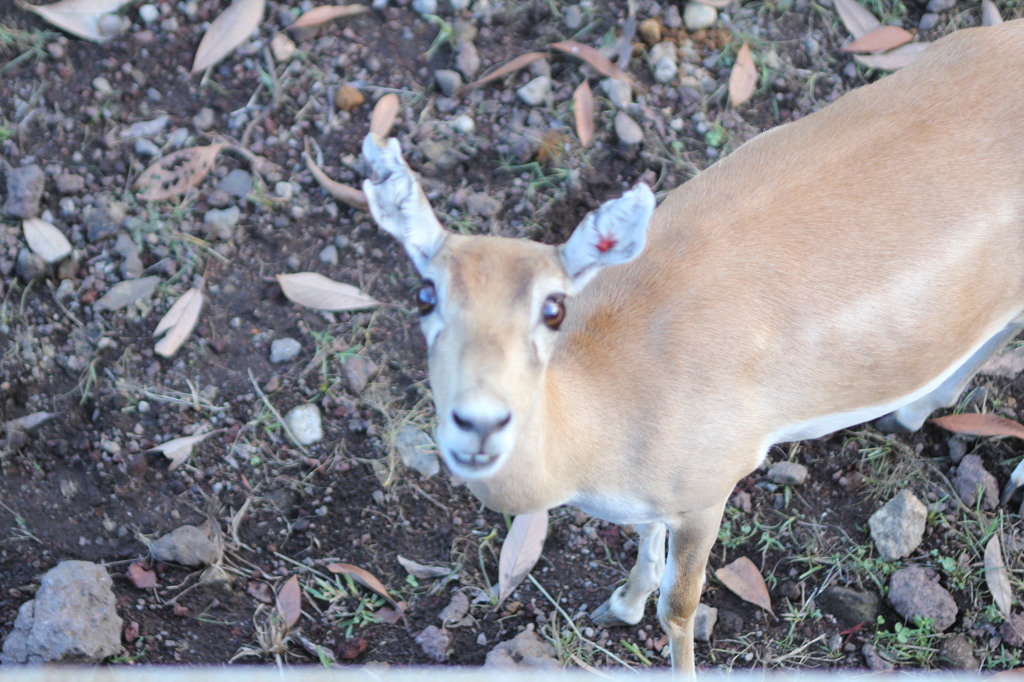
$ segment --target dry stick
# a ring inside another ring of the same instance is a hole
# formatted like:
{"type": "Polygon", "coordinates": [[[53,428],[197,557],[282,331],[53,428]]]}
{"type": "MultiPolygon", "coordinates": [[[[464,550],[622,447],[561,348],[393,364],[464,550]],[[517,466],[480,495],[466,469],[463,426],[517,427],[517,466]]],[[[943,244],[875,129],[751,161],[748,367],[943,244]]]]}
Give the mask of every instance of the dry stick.
{"type": "Polygon", "coordinates": [[[301,444],[294,433],[278,411],[269,400],[269,399],[259,386],[254,377],[251,368],[247,368],[248,376],[253,387],[267,408],[277,419],[287,434],[294,444],[302,453],[308,457],[312,457],[311,453],[301,444]]]}

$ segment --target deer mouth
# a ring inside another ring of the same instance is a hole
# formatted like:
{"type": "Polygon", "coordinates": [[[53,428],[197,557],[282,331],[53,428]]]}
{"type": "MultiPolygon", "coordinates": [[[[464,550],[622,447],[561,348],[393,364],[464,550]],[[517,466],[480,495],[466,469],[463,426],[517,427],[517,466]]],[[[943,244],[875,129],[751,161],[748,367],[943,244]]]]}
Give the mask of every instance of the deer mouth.
{"type": "Polygon", "coordinates": [[[482,452],[472,453],[460,452],[449,449],[446,452],[450,467],[456,475],[466,478],[477,478],[492,472],[500,457],[500,453],[490,453],[482,452]]]}

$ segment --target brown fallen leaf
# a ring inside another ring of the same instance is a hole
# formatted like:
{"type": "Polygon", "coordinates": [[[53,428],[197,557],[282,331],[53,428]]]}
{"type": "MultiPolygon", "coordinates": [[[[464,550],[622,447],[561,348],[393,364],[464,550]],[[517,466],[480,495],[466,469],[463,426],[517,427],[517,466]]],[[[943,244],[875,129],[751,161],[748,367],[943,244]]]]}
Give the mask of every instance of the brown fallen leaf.
{"type": "Polygon", "coordinates": [[[501,549],[499,559],[499,589],[498,604],[500,605],[527,576],[541,556],[548,529],[548,511],[517,515],[513,520],[501,549]]]}
{"type": "Polygon", "coordinates": [[[750,559],[746,557],[741,557],[730,564],[716,570],[715,575],[727,588],[743,600],[753,604],[765,610],[774,616],[767,587],[761,573],[750,559]]]}
{"type": "Polygon", "coordinates": [[[986,545],[984,556],[984,563],[986,583],[992,595],[997,608],[1004,618],[1010,619],[1013,601],[1013,593],[1008,574],[1001,550],[1001,545],[998,534],[994,534],[986,545]]]}
{"type": "Polygon", "coordinates": [[[310,144],[307,138],[304,156],[307,167],[320,186],[332,196],[352,207],[364,211],[368,211],[368,206],[365,194],[362,190],[333,180],[318,166],[310,152],[310,144]]]}
{"type": "Polygon", "coordinates": [[[995,414],[963,413],[934,418],[929,421],[942,428],[958,433],[977,436],[1013,436],[1024,439],[1024,425],[1010,419],[995,414]]]}
{"type": "Polygon", "coordinates": [[[156,587],[158,583],[156,573],[143,567],[141,563],[135,562],[127,568],[126,575],[136,588],[141,589],[147,589],[156,587]]]}
{"type": "Polygon", "coordinates": [[[550,56],[548,52],[530,52],[521,55],[498,67],[482,77],[466,85],[466,88],[471,89],[479,87],[517,71],[540,59],[550,56]]]}
{"type": "Polygon", "coordinates": [[[331,572],[350,576],[353,580],[382,597],[387,601],[396,609],[401,609],[398,602],[393,599],[385,587],[373,574],[366,570],[357,566],[345,563],[330,563],[326,568],[331,572]]]}
{"type": "Polygon", "coordinates": [[[855,0],[834,0],[834,4],[842,22],[851,35],[858,39],[881,26],[881,22],[867,9],[855,0]]]}
{"type": "Polygon", "coordinates": [[[920,55],[931,43],[925,42],[909,43],[890,51],[882,53],[869,55],[855,55],[854,60],[870,68],[891,71],[895,71],[908,65],[917,59],[920,55]]]}
{"type": "Polygon", "coordinates": [[[387,138],[394,123],[394,121],[400,108],[400,102],[398,96],[393,93],[387,93],[380,98],[375,105],[371,113],[369,131],[378,135],[382,138],[387,138]]]}
{"type": "Polygon", "coordinates": [[[843,52],[877,52],[891,50],[912,41],[913,35],[901,27],[886,25],[878,28],[865,34],[840,48],[843,52]]]}
{"type": "Polygon", "coordinates": [[[158,324],[154,332],[154,336],[166,335],[155,345],[154,350],[157,354],[168,358],[174,355],[191,333],[198,321],[204,302],[203,293],[197,288],[192,288],[180,297],[171,307],[158,324]]]}
{"type": "Polygon", "coordinates": [[[316,7],[304,13],[294,22],[287,27],[289,30],[316,27],[333,20],[353,16],[367,12],[371,8],[361,5],[329,5],[316,7]]]}
{"type": "Polygon", "coordinates": [[[134,0],[62,0],[58,2],[40,6],[32,5],[21,0],[17,0],[18,6],[39,16],[49,23],[78,37],[98,43],[106,42],[116,35],[118,31],[108,32],[106,23],[99,20],[106,15],[111,15],[134,0]]]}
{"type": "Polygon", "coordinates": [[[350,285],[334,281],[318,273],[305,272],[300,273],[277,275],[277,280],[287,298],[295,303],[320,310],[339,311],[355,310],[379,305],[379,302],[368,296],[358,289],[350,285]]]}
{"type": "Polygon", "coordinates": [[[587,81],[583,80],[573,93],[573,107],[577,134],[580,139],[582,147],[586,148],[591,141],[595,130],[594,115],[594,101],[592,91],[587,81]]]}
{"type": "Polygon", "coordinates": [[[26,241],[30,249],[45,262],[49,264],[56,263],[71,254],[72,247],[69,241],[61,231],[54,225],[39,218],[26,218],[22,225],[26,241]]]}
{"type": "Polygon", "coordinates": [[[139,177],[133,185],[139,190],[137,198],[149,201],[166,200],[183,194],[189,189],[198,185],[212,169],[218,153],[226,145],[219,143],[208,145],[185,148],[163,157],[149,166],[139,177]]]}
{"type": "Polygon", "coordinates": [[[741,105],[750,99],[756,89],[758,78],[758,72],[753,60],[752,54],[748,44],[744,43],[738,52],[735,63],[731,70],[728,87],[730,103],[734,108],[741,105]]]}
{"type": "Polygon", "coordinates": [[[599,51],[592,47],[575,41],[561,41],[550,44],[551,48],[576,57],[582,60],[606,77],[627,81],[631,81],[630,76],[613,63],[599,51]]]}
{"type": "Polygon", "coordinates": [[[998,9],[993,0],[982,0],[981,4],[982,12],[982,26],[994,26],[1003,23],[1003,19],[998,9]]]}
{"type": "Polygon", "coordinates": [[[292,575],[282,586],[277,594],[276,604],[279,615],[288,628],[292,628],[299,620],[301,616],[301,590],[297,575],[292,575]]]}
{"type": "Polygon", "coordinates": [[[168,471],[172,471],[185,462],[191,456],[194,446],[201,442],[217,431],[215,430],[208,432],[172,439],[165,442],[148,450],[150,452],[157,451],[162,453],[170,462],[168,471]]]}
{"type": "Polygon", "coordinates": [[[193,74],[204,71],[213,66],[239,47],[261,23],[264,15],[266,0],[235,0],[212,22],[201,40],[196,52],[191,72],[193,74]]]}

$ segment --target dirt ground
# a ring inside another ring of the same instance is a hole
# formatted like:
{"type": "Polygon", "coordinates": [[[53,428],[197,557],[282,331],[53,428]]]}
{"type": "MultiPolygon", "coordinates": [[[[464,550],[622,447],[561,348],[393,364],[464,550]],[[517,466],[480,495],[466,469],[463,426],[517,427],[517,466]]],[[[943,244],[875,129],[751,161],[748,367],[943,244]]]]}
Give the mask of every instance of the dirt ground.
{"type": "MultiPolygon", "coordinates": [[[[0,154],[6,169],[36,163],[47,173],[41,209],[72,240],[72,258],[27,280],[17,261],[25,245],[18,219],[0,219],[0,424],[41,411],[54,416],[29,431],[7,427],[0,448],[0,636],[6,635],[42,573],[68,558],[106,564],[126,626],[121,663],[317,662],[316,645],[329,651],[338,664],[482,664],[489,650],[529,626],[550,642],[565,665],[665,667],[668,651],[652,605],[640,626],[604,630],[586,617],[621,581],[634,561],[635,535],[569,508],[553,509],[549,536],[533,577],[496,609],[488,598],[507,519],[485,509],[444,472],[428,477],[401,464],[395,439],[410,428],[429,433],[433,420],[413,296],[418,280],[402,251],[362,213],[322,191],[301,157],[307,141],[319,145],[323,169],[340,183],[359,184],[358,152],[373,102],[392,91],[403,103],[395,129],[439,214],[454,229],[562,241],[588,210],[642,179],[660,191],[674,187],[763,129],[801,117],[882,74],[868,71],[838,49],[849,38],[828,1],[733,2],[709,30],[674,28],[672,1],[627,3],[478,0],[457,11],[444,0],[430,19],[402,0],[296,37],[297,51],[286,60],[271,56],[270,39],[313,3],[270,2],[258,33],[205,76],[188,74],[201,33],[228,3],[217,0],[154,1],[159,16],[148,24],[138,3],[125,10],[123,32],[103,46],[68,37],[7,0],[0,0],[0,154]],[[625,33],[626,70],[639,83],[627,111],[642,127],[643,142],[624,146],[614,130],[616,108],[599,88],[600,75],[562,55],[477,89],[442,94],[433,71],[457,68],[457,39],[474,30],[481,71],[566,38],[612,51],[625,33]],[[156,155],[225,138],[254,154],[221,153],[211,176],[183,201],[146,202],[131,185],[156,155]],[[284,298],[275,274],[312,270],[358,287],[385,305],[355,313],[319,313],[284,298]],[[147,544],[182,524],[215,526],[224,540],[223,577],[151,560],[147,544]],[[196,331],[171,359],[154,354],[153,327],[174,301],[192,286],[203,286],[207,299],[196,331]],[[663,38],[688,47],[677,78],[665,85],[654,81],[639,23],[653,18],[663,38]],[[408,607],[404,621],[387,618],[383,602],[354,583],[334,582],[325,566],[341,561],[368,570],[408,607]],[[131,250],[141,262],[141,275],[161,278],[155,293],[117,311],[98,311],[94,302],[133,272],[131,250]],[[741,43],[750,43],[762,76],[751,102],[732,110],[725,88],[741,43]],[[293,574],[305,590],[299,638],[273,630],[272,594],[293,574]],[[324,439],[305,447],[294,446],[280,428],[280,415],[310,401],[324,413],[324,439]],[[574,132],[571,92],[586,77],[598,96],[595,141],[584,150],[574,132]],[[416,640],[460,591],[471,599],[468,616],[441,629],[448,642],[431,650],[416,640]],[[154,447],[172,438],[214,430],[176,470],[154,447]],[[531,108],[515,91],[549,66],[552,86],[547,102],[531,108]],[[396,559],[400,556],[449,570],[443,579],[415,579],[396,559]],[[270,363],[270,343],[286,336],[300,341],[300,354],[288,362],[270,363]],[[156,571],[159,586],[140,590],[125,574],[135,562],[156,571]],[[240,219],[224,230],[203,223],[210,209],[236,207],[240,219]],[[131,125],[164,117],[162,129],[133,137],[131,125]],[[346,84],[367,100],[356,106],[335,96],[346,84]],[[353,357],[368,359],[369,376],[352,378],[353,357]],[[254,184],[236,196],[230,172],[254,184]]],[[[811,472],[802,486],[777,486],[760,470],[740,483],[712,556],[704,603],[719,609],[714,636],[696,647],[700,667],[971,667],[970,657],[943,654],[951,637],[964,638],[978,668],[1019,667],[1022,654],[1003,634],[984,581],[981,540],[1001,530],[1017,595],[1022,583],[1020,519],[1015,510],[966,508],[952,491],[949,435],[930,425],[912,437],[888,438],[869,427],[773,451],[769,459],[799,461],[811,472]],[[934,566],[961,609],[955,626],[941,635],[907,625],[885,604],[876,622],[844,623],[819,605],[818,596],[834,585],[883,594],[889,573],[908,562],[934,566]],[[887,498],[908,485],[931,506],[925,543],[902,563],[879,560],[867,533],[867,519],[887,498]],[[741,601],[712,577],[713,570],[745,555],[766,577],[776,616],[741,601]]],[[[965,1],[942,13],[933,29],[919,30],[924,6],[883,0],[868,7],[926,40],[981,21],[978,5],[965,1]]],[[[1021,381],[982,378],[971,405],[1020,419],[1021,381]]],[[[1014,442],[967,441],[1002,486],[1021,454],[1014,442]]],[[[1019,0],[996,2],[1005,18],[1024,16],[1019,0]]]]}

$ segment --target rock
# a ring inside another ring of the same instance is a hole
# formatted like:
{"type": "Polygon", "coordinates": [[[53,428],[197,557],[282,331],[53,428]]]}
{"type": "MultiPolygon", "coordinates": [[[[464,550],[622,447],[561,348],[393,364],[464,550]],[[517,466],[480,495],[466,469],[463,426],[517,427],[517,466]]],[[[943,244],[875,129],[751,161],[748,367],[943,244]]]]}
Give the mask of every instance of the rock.
{"type": "Polygon", "coordinates": [[[954,8],[957,4],[957,0],[929,0],[926,7],[927,12],[936,13],[947,11],[954,8]]]}
{"type": "Polygon", "coordinates": [[[152,140],[145,138],[137,138],[134,144],[134,150],[137,156],[142,157],[155,157],[159,155],[160,149],[152,140]]]}
{"type": "Polygon", "coordinates": [[[684,8],[683,19],[686,29],[691,32],[706,29],[712,26],[717,19],[717,10],[711,6],[695,0],[689,0],[684,8]]]}
{"type": "Polygon", "coordinates": [[[808,469],[803,465],[795,462],[783,461],[773,464],[768,473],[768,478],[773,482],[782,485],[802,485],[808,476],[808,469]]]}
{"type": "Polygon", "coordinates": [[[939,577],[933,570],[918,566],[910,566],[899,570],[892,574],[889,584],[888,600],[895,610],[906,620],[913,622],[915,618],[929,619],[932,623],[931,628],[932,632],[944,632],[955,622],[958,611],[956,604],[951,594],[938,583],[939,577]]]}
{"type": "Polygon", "coordinates": [[[542,639],[532,630],[524,630],[512,639],[498,644],[486,655],[485,667],[504,668],[534,668],[556,670],[563,668],[555,656],[555,650],[550,644],[542,639]]]}
{"type": "Polygon", "coordinates": [[[233,238],[234,230],[240,219],[241,212],[238,206],[231,206],[224,209],[210,209],[204,215],[203,223],[206,237],[211,240],[229,241],[233,238]]]}
{"type": "Polygon", "coordinates": [[[192,122],[193,126],[199,131],[203,132],[212,128],[216,121],[214,111],[209,107],[204,107],[193,117],[192,122]]]}
{"type": "Polygon", "coordinates": [[[0,660],[5,665],[100,661],[120,652],[122,619],[117,615],[111,579],[103,567],[84,561],[63,561],[44,575],[34,599],[26,602],[20,607],[12,630],[4,642],[0,660]]]}
{"type": "Polygon", "coordinates": [[[640,22],[638,28],[638,32],[642,40],[649,45],[653,45],[661,41],[662,33],[662,27],[659,20],[655,18],[649,18],[640,22]]]}
{"type": "Polygon", "coordinates": [[[532,107],[544,105],[547,101],[550,95],[551,89],[551,81],[550,77],[541,75],[535,78],[530,81],[516,90],[519,99],[525,104],[532,107]]]}
{"type": "Polygon", "coordinates": [[[665,27],[672,29],[679,29],[683,24],[682,19],[680,15],[678,6],[675,4],[671,4],[666,10],[663,17],[665,27]]]}
{"type": "Polygon", "coordinates": [[[981,493],[981,509],[986,510],[995,509],[999,501],[999,492],[997,480],[984,467],[983,461],[978,455],[970,454],[963,457],[958,467],[953,482],[954,486],[962,501],[967,507],[974,507],[981,493]]]}
{"type": "Polygon", "coordinates": [[[337,90],[334,98],[336,106],[345,111],[350,111],[362,105],[365,101],[365,97],[362,92],[353,86],[346,84],[342,84],[337,90]]]}
{"type": "Polygon", "coordinates": [[[862,654],[865,660],[866,667],[871,670],[877,672],[892,672],[895,668],[893,663],[881,657],[874,646],[870,644],[865,644],[862,649],[862,654]]]}
{"type": "Polygon", "coordinates": [[[233,169],[218,183],[217,187],[228,194],[238,198],[245,198],[251,192],[253,183],[251,174],[247,171],[240,169],[233,169]]]}
{"type": "Polygon", "coordinates": [[[926,12],[920,18],[918,27],[920,31],[929,31],[935,28],[939,21],[939,15],[932,12],[926,12]]]}
{"type": "Polygon", "coordinates": [[[37,165],[33,164],[9,169],[6,180],[7,196],[4,206],[4,213],[13,218],[32,218],[38,215],[42,196],[45,184],[45,176],[43,170],[37,165]]]}
{"type": "Polygon", "coordinates": [[[581,28],[583,24],[583,16],[582,11],[579,5],[570,5],[563,11],[563,22],[566,28],[571,31],[575,31],[581,28]]]}
{"type": "Polygon", "coordinates": [[[673,81],[678,74],[678,67],[675,61],[664,56],[652,65],[652,71],[655,79],[658,83],[667,84],[673,81]]]}
{"type": "Polygon", "coordinates": [[[42,276],[46,273],[46,264],[43,259],[28,249],[24,248],[19,250],[17,258],[15,271],[18,277],[25,282],[30,282],[42,276]]]}
{"type": "Polygon", "coordinates": [[[158,7],[152,4],[146,4],[139,7],[139,18],[146,24],[151,24],[159,20],[160,16],[160,12],[158,7]]]}
{"type": "Polygon", "coordinates": [[[316,405],[308,403],[294,408],[287,413],[284,420],[295,439],[302,445],[309,445],[319,442],[323,437],[322,421],[319,409],[316,405]]]}
{"type": "Polygon", "coordinates": [[[438,474],[440,470],[440,465],[435,446],[430,436],[419,428],[408,424],[400,430],[395,440],[395,447],[403,463],[428,478],[438,474]]]}
{"type": "Polygon", "coordinates": [[[718,610],[703,603],[699,603],[694,618],[694,639],[697,641],[706,642],[710,641],[718,616],[718,610]]]}
{"type": "Polygon", "coordinates": [[[433,15],[437,13],[437,0],[413,0],[412,5],[413,10],[422,15],[433,15]]]}
{"type": "Polygon", "coordinates": [[[470,0],[450,0],[450,4],[453,11],[458,12],[467,9],[470,3],[470,0]]]}
{"type": "Polygon", "coordinates": [[[611,102],[618,109],[626,109],[632,102],[632,89],[631,84],[621,79],[605,78],[600,81],[598,86],[611,102]]]}
{"type": "Polygon", "coordinates": [[[927,508],[908,488],[899,493],[869,518],[870,534],[882,558],[887,561],[893,561],[907,556],[919,546],[923,538],[927,517],[927,508]]]}
{"type": "Polygon", "coordinates": [[[473,118],[467,114],[461,114],[452,121],[453,128],[462,134],[469,135],[475,131],[475,122],[473,118]]]}
{"type": "Polygon", "coordinates": [[[358,396],[364,391],[371,378],[378,372],[379,368],[377,364],[369,358],[361,355],[348,355],[342,362],[341,368],[344,375],[346,388],[354,395],[358,396]]]}
{"type": "Polygon", "coordinates": [[[85,181],[84,177],[78,174],[68,173],[62,173],[56,177],[56,186],[59,193],[64,194],[76,194],[82,192],[85,186],[85,181]]]}
{"type": "Polygon", "coordinates": [[[495,216],[502,209],[502,204],[500,200],[485,192],[478,192],[470,195],[466,200],[466,207],[468,212],[472,215],[487,218],[495,216]]]}
{"type": "Polygon", "coordinates": [[[113,248],[116,253],[123,259],[120,267],[120,272],[125,279],[136,279],[142,276],[144,268],[135,243],[127,233],[120,232],[117,237],[113,248]]]}
{"type": "Polygon", "coordinates": [[[193,525],[184,525],[161,537],[150,546],[150,553],[156,560],[184,566],[195,567],[216,563],[222,556],[222,548],[211,540],[207,532],[193,525]]]}
{"type": "Polygon", "coordinates": [[[295,193],[295,186],[292,182],[286,181],[277,181],[274,186],[274,196],[279,199],[286,202],[291,200],[295,193]]]}
{"type": "Polygon", "coordinates": [[[881,611],[881,599],[879,595],[873,592],[862,592],[848,587],[838,586],[832,586],[817,596],[817,603],[823,610],[832,615],[843,628],[852,628],[863,623],[873,625],[881,611]]]}
{"type": "Polygon", "coordinates": [[[947,444],[950,459],[953,464],[959,464],[967,452],[967,444],[962,437],[955,435],[947,440],[947,444]]]}
{"type": "Polygon", "coordinates": [[[95,243],[113,236],[119,231],[127,213],[127,207],[118,201],[104,200],[97,206],[86,207],[83,212],[83,222],[86,229],[86,235],[88,240],[95,243]]]}
{"type": "Polygon", "coordinates": [[[990,376],[997,376],[1011,380],[1024,371],[1024,346],[1011,345],[998,354],[988,360],[980,369],[978,373],[990,376]]]}
{"type": "Polygon", "coordinates": [[[462,591],[458,591],[452,597],[448,605],[442,609],[438,616],[443,625],[449,627],[458,627],[472,624],[472,618],[468,617],[469,607],[469,599],[466,593],[462,591]]]}
{"type": "Polygon", "coordinates": [[[643,132],[639,125],[624,112],[620,111],[616,115],[614,122],[615,133],[622,145],[627,146],[633,146],[639,144],[643,139],[643,132]]]}
{"type": "Polygon", "coordinates": [[[448,69],[439,69],[434,71],[434,79],[443,95],[447,97],[451,97],[457,89],[463,85],[462,77],[459,72],[448,69]]]}
{"type": "Polygon", "coordinates": [[[455,64],[457,69],[466,79],[472,79],[479,71],[481,66],[481,62],[478,51],[472,40],[462,39],[456,43],[455,50],[456,55],[455,64]]]}
{"type": "Polygon", "coordinates": [[[339,261],[339,256],[337,247],[333,244],[328,244],[318,253],[318,259],[322,262],[329,265],[334,266],[338,265],[339,261]]]}
{"type": "Polygon", "coordinates": [[[272,340],[270,354],[270,362],[274,364],[278,364],[291,361],[296,358],[301,351],[301,345],[299,341],[290,337],[285,337],[272,340]]]}
{"type": "Polygon", "coordinates": [[[444,661],[448,654],[448,648],[452,642],[452,635],[448,632],[431,624],[415,637],[416,642],[427,656],[439,663],[444,661]]]}
{"type": "Polygon", "coordinates": [[[114,285],[99,299],[93,305],[94,311],[99,312],[110,310],[119,310],[128,306],[137,301],[152,295],[161,280],[157,275],[138,279],[127,279],[114,285]]]}
{"type": "Polygon", "coordinates": [[[1024,615],[1016,614],[1011,614],[1010,618],[1000,625],[998,629],[998,634],[1003,638],[1004,642],[1015,648],[1024,648],[1024,615]]]}
{"type": "Polygon", "coordinates": [[[940,654],[949,665],[948,667],[955,670],[963,670],[973,672],[979,672],[981,665],[974,653],[973,645],[965,635],[958,633],[946,638],[941,645],[940,654]]]}

